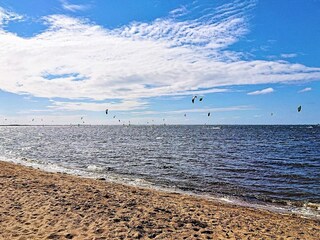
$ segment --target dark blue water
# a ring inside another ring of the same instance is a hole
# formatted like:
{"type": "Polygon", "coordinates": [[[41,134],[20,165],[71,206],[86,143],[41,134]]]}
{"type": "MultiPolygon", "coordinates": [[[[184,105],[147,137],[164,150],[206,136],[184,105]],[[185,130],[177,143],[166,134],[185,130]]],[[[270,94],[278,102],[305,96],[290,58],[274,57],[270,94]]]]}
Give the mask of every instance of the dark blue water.
{"type": "Polygon", "coordinates": [[[0,131],[0,155],[4,159],[45,168],[51,170],[70,172],[76,174],[93,176],[135,184],[153,187],[161,187],[218,197],[241,200],[246,202],[295,206],[316,215],[319,213],[320,199],[320,126],[314,126],[83,126],[7,127],[1,126],[0,131]]]}

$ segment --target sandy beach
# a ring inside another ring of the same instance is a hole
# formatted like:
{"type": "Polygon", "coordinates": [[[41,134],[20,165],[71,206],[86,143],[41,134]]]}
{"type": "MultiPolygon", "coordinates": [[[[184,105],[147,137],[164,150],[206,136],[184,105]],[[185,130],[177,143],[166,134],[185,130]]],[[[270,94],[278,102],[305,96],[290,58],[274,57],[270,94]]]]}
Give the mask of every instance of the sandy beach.
{"type": "Polygon", "coordinates": [[[0,161],[0,239],[112,239],[320,239],[320,221],[307,219],[295,215],[283,214],[225,204],[193,196],[163,192],[111,183],[101,180],[88,179],[57,173],[49,173],[27,167],[0,161]]]}

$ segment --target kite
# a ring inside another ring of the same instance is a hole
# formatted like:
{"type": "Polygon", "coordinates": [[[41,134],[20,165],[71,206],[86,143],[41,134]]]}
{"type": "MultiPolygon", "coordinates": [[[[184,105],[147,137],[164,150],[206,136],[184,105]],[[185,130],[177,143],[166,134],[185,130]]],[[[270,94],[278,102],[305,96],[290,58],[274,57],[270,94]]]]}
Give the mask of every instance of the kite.
{"type": "Polygon", "coordinates": [[[297,110],[299,113],[302,109],[301,104],[297,109],[297,110]]]}

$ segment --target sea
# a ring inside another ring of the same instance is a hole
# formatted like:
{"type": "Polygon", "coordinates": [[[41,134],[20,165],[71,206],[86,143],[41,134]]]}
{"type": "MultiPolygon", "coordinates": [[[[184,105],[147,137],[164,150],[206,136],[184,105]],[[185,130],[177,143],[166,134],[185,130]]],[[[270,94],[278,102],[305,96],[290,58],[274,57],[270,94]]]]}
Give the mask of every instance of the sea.
{"type": "Polygon", "coordinates": [[[246,206],[284,213],[292,213],[308,218],[320,219],[320,125],[314,125],[201,125],[189,126],[185,125],[111,126],[82,126],[0,126],[0,160],[17,163],[52,172],[61,172],[108,181],[172,192],[176,192],[198,196],[237,205],[246,206]]]}

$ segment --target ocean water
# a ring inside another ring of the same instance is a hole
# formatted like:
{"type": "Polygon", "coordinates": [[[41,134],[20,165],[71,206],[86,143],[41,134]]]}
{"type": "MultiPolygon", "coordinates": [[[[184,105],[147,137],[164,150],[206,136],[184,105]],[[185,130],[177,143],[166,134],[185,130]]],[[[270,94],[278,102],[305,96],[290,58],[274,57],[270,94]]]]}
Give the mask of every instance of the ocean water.
{"type": "Polygon", "coordinates": [[[189,193],[242,205],[246,205],[284,212],[292,212],[306,216],[320,219],[320,127],[300,125],[296,126],[165,126],[23,126],[0,126],[0,159],[19,163],[40,168],[48,171],[63,172],[89,177],[104,178],[108,180],[146,187],[189,193]]]}

